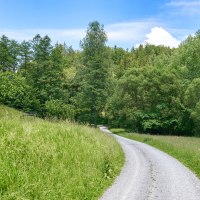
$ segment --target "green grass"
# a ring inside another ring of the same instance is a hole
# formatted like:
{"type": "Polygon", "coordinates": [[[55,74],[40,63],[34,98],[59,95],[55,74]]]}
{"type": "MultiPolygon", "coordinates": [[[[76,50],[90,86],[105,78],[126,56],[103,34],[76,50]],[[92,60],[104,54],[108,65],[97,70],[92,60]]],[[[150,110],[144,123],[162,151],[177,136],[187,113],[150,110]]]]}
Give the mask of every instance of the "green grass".
{"type": "Polygon", "coordinates": [[[98,199],[106,188],[111,185],[116,175],[118,175],[124,162],[124,156],[121,147],[112,137],[105,134],[96,129],[67,122],[52,122],[32,117],[29,117],[22,113],[10,108],[0,105],[0,200],[7,200],[71,200],[75,199],[86,200],[98,199]]]}
{"type": "Polygon", "coordinates": [[[184,137],[170,136],[150,135],[146,134],[128,133],[126,130],[122,129],[111,129],[112,132],[121,136],[131,139],[146,143],[155,147],[169,154],[177,159],[190,169],[200,178],[200,138],[192,137],[184,137]]]}

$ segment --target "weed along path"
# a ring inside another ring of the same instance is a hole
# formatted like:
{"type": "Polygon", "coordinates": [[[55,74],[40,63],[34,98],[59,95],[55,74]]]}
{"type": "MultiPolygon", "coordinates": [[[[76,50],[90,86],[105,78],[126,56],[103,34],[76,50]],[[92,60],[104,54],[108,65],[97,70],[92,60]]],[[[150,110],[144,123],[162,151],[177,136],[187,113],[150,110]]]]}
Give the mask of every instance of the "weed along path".
{"type": "MultiPolygon", "coordinates": [[[[100,200],[200,200],[200,181],[197,177],[178,161],[169,155],[146,144],[138,142],[115,135],[114,135],[123,148],[126,158],[126,162],[120,174],[117,178],[114,183],[103,195],[100,200]]],[[[101,130],[105,132],[110,133],[106,127],[101,127],[101,130]]]]}

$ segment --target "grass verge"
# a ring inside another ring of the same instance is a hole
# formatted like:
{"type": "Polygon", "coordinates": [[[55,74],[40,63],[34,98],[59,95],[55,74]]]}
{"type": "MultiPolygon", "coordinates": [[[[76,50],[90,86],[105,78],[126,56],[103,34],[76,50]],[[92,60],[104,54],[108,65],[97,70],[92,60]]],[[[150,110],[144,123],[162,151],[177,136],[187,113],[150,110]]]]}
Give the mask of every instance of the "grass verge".
{"type": "Polygon", "coordinates": [[[110,136],[103,133],[96,129],[67,122],[54,122],[26,116],[25,114],[10,108],[0,105],[0,199],[3,200],[59,200],[76,199],[74,200],[98,199],[106,188],[112,184],[114,178],[119,173],[124,162],[124,156],[120,145],[110,136]]]}
{"type": "Polygon", "coordinates": [[[159,149],[165,152],[179,160],[181,162],[197,175],[200,179],[200,138],[192,137],[184,137],[170,136],[150,135],[146,134],[128,133],[126,130],[122,129],[111,129],[112,132],[121,136],[131,139],[146,143],[159,149]]]}

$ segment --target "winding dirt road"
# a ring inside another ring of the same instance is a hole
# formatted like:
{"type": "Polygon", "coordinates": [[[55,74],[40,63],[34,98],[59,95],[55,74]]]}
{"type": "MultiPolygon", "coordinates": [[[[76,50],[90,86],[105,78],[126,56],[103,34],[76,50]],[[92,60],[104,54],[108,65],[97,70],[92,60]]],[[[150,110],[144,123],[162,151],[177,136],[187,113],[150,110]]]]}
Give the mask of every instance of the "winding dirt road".
{"type": "MultiPolygon", "coordinates": [[[[175,159],[167,154],[155,148],[145,144],[124,138],[119,136],[113,135],[121,145],[124,151],[126,158],[126,162],[123,168],[121,174],[117,178],[114,183],[103,195],[100,200],[200,200],[200,180],[188,169],[175,159]]],[[[110,133],[106,127],[101,127],[100,129],[105,132],[110,133]]]]}

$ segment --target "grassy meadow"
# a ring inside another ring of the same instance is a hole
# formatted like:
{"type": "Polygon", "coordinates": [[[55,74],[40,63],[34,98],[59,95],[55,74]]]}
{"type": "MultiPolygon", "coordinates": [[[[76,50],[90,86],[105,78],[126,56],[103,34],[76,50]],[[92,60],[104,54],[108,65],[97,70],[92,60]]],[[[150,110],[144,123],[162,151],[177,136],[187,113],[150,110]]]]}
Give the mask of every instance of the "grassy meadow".
{"type": "Polygon", "coordinates": [[[146,143],[159,149],[169,154],[177,159],[190,169],[200,178],[200,138],[194,137],[190,137],[170,136],[152,135],[146,134],[130,133],[123,129],[111,129],[112,132],[121,136],[131,139],[146,143]]]}
{"type": "Polygon", "coordinates": [[[103,133],[96,129],[67,122],[52,122],[34,117],[27,116],[23,113],[7,107],[0,105],[0,200],[45,200],[74,200],[87,200],[98,199],[106,188],[111,185],[116,175],[118,175],[124,162],[124,157],[123,152],[119,144],[110,136],[103,133]]]}

